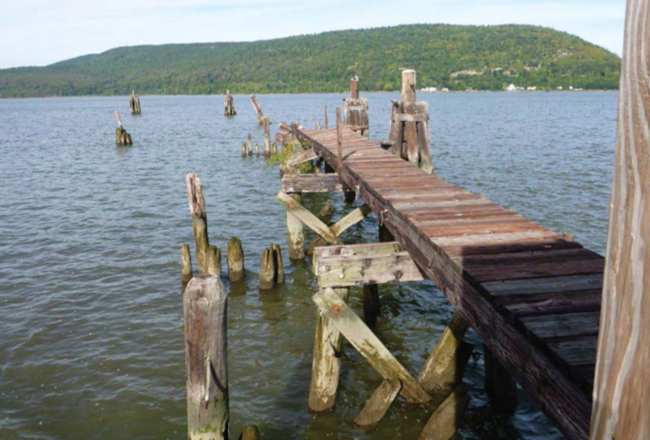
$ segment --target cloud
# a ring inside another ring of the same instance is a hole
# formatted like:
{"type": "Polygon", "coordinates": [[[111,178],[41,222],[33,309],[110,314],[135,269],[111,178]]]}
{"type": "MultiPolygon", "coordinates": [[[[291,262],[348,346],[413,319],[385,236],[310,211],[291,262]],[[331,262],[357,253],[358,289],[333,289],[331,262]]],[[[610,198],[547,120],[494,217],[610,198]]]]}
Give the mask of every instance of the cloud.
{"type": "Polygon", "coordinates": [[[101,52],[117,46],[150,44],[227,41],[248,41],[324,31],[415,23],[498,24],[513,23],[542,25],[571,33],[621,54],[625,7],[624,0],[515,1],[511,0],[413,0],[397,11],[395,1],[381,0],[334,0],[327,2],[312,0],[149,0],[25,0],[0,3],[0,68],[27,65],[43,65],[85,54],[101,52]]]}

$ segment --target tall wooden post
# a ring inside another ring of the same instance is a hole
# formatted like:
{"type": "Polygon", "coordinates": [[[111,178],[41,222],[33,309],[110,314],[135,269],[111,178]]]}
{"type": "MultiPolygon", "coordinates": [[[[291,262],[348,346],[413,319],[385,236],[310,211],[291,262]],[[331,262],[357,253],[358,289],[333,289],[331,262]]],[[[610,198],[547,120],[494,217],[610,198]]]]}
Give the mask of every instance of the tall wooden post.
{"type": "Polygon", "coordinates": [[[196,173],[190,172],[186,177],[186,187],[189,206],[195,239],[196,247],[197,263],[200,275],[208,272],[207,267],[207,259],[206,255],[209,244],[208,239],[208,235],[207,216],[205,208],[205,203],[202,191],[202,184],[196,173]]]}
{"type": "Polygon", "coordinates": [[[650,61],[650,0],[628,0],[622,72],[619,95],[617,145],[610,213],[597,359],[594,388],[590,440],[640,440],[650,438],[650,370],[649,366],[650,342],[650,131],[649,125],[650,105],[650,79],[647,72],[650,61]]]}
{"type": "Polygon", "coordinates": [[[327,129],[328,129],[328,120],[327,105],[325,105],[324,108],[324,128],[327,129]]]}
{"type": "Polygon", "coordinates": [[[265,118],[268,122],[268,117],[264,115],[260,106],[258,102],[257,101],[256,96],[253,94],[251,98],[252,103],[257,115],[259,123],[263,125],[265,118]]]}
{"type": "Polygon", "coordinates": [[[402,102],[393,102],[393,107],[391,111],[391,125],[389,135],[390,141],[393,145],[393,152],[431,174],[432,170],[430,147],[428,103],[424,102],[416,102],[416,72],[412,70],[404,70],[402,74],[402,102]]]}
{"type": "Polygon", "coordinates": [[[228,439],[229,412],[227,366],[227,294],[221,280],[215,275],[207,274],[195,277],[188,283],[183,300],[184,310],[185,355],[186,375],[188,433],[188,440],[223,440],[228,439]]]}
{"type": "Polygon", "coordinates": [[[229,241],[227,247],[227,257],[229,280],[232,282],[238,281],[244,278],[245,273],[244,262],[244,255],[241,241],[236,237],[232,237],[229,241]]]}
{"type": "Polygon", "coordinates": [[[232,116],[236,115],[236,112],[234,106],[234,99],[229,90],[228,89],[224,98],[224,115],[227,116],[232,116]]]}
{"type": "Polygon", "coordinates": [[[366,98],[359,98],[359,80],[356,76],[350,80],[350,98],[344,99],[344,122],[349,128],[363,136],[369,136],[368,102],[366,98]]]}
{"type": "Polygon", "coordinates": [[[118,126],[116,129],[115,134],[116,146],[132,146],[132,140],[130,135],[124,128],[118,111],[117,110],[114,112],[117,120],[118,126]]]}
{"type": "Polygon", "coordinates": [[[134,92],[136,91],[132,90],[130,97],[129,103],[132,115],[137,115],[141,114],[141,110],[139,96],[134,92]]]}
{"type": "Polygon", "coordinates": [[[337,169],[338,179],[341,184],[343,182],[342,177],[343,160],[342,151],[342,129],[340,119],[340,108],[336,108],[336,117],[337,123],[336,121],[337,144],[337,169]]]}
{"type": "Polygon", "coordinates": [[[271,154],[271,146],[270,137],[269,122],[268,118],[263,118],[264,141],[263,152],[263,153],[265,157],[269,157],[271,154]]]}

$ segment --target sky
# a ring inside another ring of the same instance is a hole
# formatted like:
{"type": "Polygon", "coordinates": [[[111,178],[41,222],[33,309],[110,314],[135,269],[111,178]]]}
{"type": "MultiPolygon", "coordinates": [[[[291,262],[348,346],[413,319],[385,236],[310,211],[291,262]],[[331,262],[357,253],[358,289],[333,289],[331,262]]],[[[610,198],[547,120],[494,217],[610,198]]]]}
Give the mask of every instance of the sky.
{"type": "Polygon", "coordinates": [[[411,0],[402,2],[385,0],[107,0],[0,0],[0,68],[34,65],[39,66],[91,53],[99,53],[115,47],[150,44],[237,41],[250,41],[336,30],[353,29],[416,23],[439,23],[484,25],[513,23],[540,25],[571,33],[620,55],[622,51],[625,10],[625,0],[411,0]]]}

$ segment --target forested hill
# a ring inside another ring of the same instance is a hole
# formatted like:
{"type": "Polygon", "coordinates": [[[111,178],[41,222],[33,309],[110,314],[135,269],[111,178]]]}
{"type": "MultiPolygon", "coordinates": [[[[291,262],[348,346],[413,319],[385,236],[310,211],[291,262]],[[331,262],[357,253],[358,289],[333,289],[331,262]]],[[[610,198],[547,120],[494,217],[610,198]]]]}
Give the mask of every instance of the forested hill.
{"type": "Polygon", "coordinates": [[[452,90],[502,90],[511,83],[523,87],[535,86],[539,89],[554,89],[560,86],[590,89],[617,89],[619,81],[621,59],[614,54],[569,34],[542,27],[519,25],[484,26],[435,25],[405,25],[395,27],[342,31],[246,43],[211,43],[124,47],[110,50],[101,54],[84,56],[43,67],[31,67],[0,70],[0,96],[7,97],[90,95],[126,95],[134,88],[139,94],[223,94],[227,88],[236,93],[334,92],[347,90],[350,76],[359,75],[362,91],[398,90],[402,68],[417,69],[418,87],[447,87],[452,90]]]}

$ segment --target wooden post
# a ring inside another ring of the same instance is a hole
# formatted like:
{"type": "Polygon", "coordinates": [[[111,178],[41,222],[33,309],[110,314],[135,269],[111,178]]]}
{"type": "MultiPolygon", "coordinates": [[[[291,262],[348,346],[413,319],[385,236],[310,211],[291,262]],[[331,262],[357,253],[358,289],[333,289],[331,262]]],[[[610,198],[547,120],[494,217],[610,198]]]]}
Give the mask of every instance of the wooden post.
{"type": "Polygon", "coordinates": [[[265,248],[262,253],[260,268],[259,279],[259,290],[268,290],[273,288],[274,284],[275,269],[274,264],[274,260],[273,255],[271,249],[265,248]]]}
{"type": "Polygon", "coordinates": [[[434,412],[418,437],[418,440],[450,440],[459,427],[462,417],[469,403],[470,399],[468,394],[469,388],[466,384],[460,384],[449,396],[434,412]]]}
{"type": "Polygon", "coordinates": [[[259,431],[256,425],[248,425],[244,430],[239,438],[239,440],[260,440],[260,436],[259,431]]]}
{"type": "Polygon", "coordinates": [[[196,247],[197,263],[200,275],[207,273],[207,268],[206,253],[209,245],[208,238],[208,233],[207,216],[205,208],[205,203],[202,191],[202,185],[200,180],[194,172],[190,172],[186,177],[186,187],[189,206],[195,239],[196,247]]]}
{"type": "Polygon", "coordinates": [[[139,96],[134,92],[136,91],[132,90],[130,97],[129,103],[132,115],[137,115],[141,114],[141,110],[139,96]]]}
{"type": "Polygon", "coordinates": [[[278,153],[278,147],[276,142],[273,142],[271,145],[271,155],[277,155],[278,153]]]}
{"type": "MultiPolygon", "coordinates": [[[[404,70],[402,73],[402,102],[405,114],[414,114],[415,110],[416,90],[415,92],[416,82],[416,74],[414,70],[404,70]]],[[[406,121],[404,123],[403,130],[404,142],[406,145],[407,156],[409,161],[417,166],[419,161],[418,146],[417,131],[416,122],[406,121]]]]}
{"type": "Polygon", "coordinates": [[[229,412],[227,366],[227,294],[218,276],[207,274],[195,277],[189,282],[183,299],[184,311],[185,354],[187,401],[188,440],[226,440],[228,436],[229,412]]]}
{"type": "Polygon", "coordinates": [[[403,103],[414,103],[416,100],[416,74],[415,70],[402,70],[402,79],[401,98],[403,103]]]}
{"type": "Polygon", "coordinates": [[[235,282],[243,279],[245,271],[244,266],[244,255],[241,241],[237,237],[233,237],[228,241],[227,252],[228,273],[230,282],[235,282]]]}
{"type": "Polygon", "coordinates": [[[269,157],[271,154],[270,138],[269,123],[268,118],[264,118],[263,120],[264,140],[264,147],[263,152],[265,157],[269,157]]]}
{"type": "Polygon", "coordinates": [[[274,282],[277,284],[284,284],[285,280],[283,265],[280,245],[272,244],[270,248],[273,256],[274,270],[274,282]]]}
{"type": "Polygon", "coordinates": [[[229,90],[228,89],[224,98],[224,115],[227,116],[232,116],[236,115],[236,112],[234,106],[234,99],[229,90]]]}
{"type": "Polygon", "coordinates": [[[190,249],[188,244],[184,244],[181,249],[181,271],[182,293],[185,289],[187,284],[193,277],[193,272],[191,262],[191,256],[190,249]]]}
{"type": "Polygon", "coordinates": [[[130,135],[124,128],[118,111],[117,110],[114,112],[117,120],[118,126],[116,129],[115,134],[116,146],[132,146],[132,140],[130,135]]]}
{"type": "Polygon", "coordinates": [[[264,123],[264,119],[268,121],[268,117],[264,115],[259,104],[258,103],[255,95],[253,94],[251,98],[252,103],[257,115],[259,123],[262,124],[264,123]]]}
{"type": "Polygon", "coordinates": [[[246,144],[244,144],[246,143],[242,144],[241,151],[241,155],[242,157],[246,157],[247,154],[246,149],[246,144]]]}
{"type": "Polygon", "coordinates": [[[621,79],[619,95],[617,145],[611,201],[604,281],[591,424],[590,440],[638,440],[650,438],[650,370],[648,362],[650,347],[650,176],[648,168],[650,153],[650,134],[648,116],[650,112],[648,93],[650,86],[647,70],[650,60],[648,41],[648,19],[650,12],[650,0],[628,0],[621,79]]]}
{"type": "Polygon", "coordinates": [[[253,153],[252,138],[251,134],[249,132],[247,139],[247,145],[248,155],[251,156],[252,156],[253,153]]]}
{"type": "MultiPolygon", "coordinates": [[[[259,157],[260,153],[259,145],[256,143],[255,142],[255,146],[254,148],[256,157],[259,157]]],[[[266,156],[266,153],[263,154],[266,156]]]]}
{"type": "Polygon", "coordinates": [[[328,120],[327,105],[325,105],[324,108],[324,128],[327,129],[328,129],[328,120]]]}
{"type": "MultiPolygon", "coordinates": [[[[289,259],[294,260],[299,260],[304,259],[305,255],[304,242],[304,231],[302,222],[290,212],[288,210],[286,216],[288,236],[289,259]]],[[[298,203],[302,203],[302,197],[300,193],[287,194],[288,196],[298,203]]]]}
{"type": "Polygon", "coordinates": [[[354,76],[350,81],[350,97],[353,99],[358,99],[359,97],[359,80],[357,76],[354,76]]]}
{"type": "Polygon", "coordinates": [[[337,148],[338,153],[337,168],[337,172],[340,183],[342,183],[342,170],[343,166],[342,145],[342,130],[340,118],[340,108],[337,107],[336,112],[336,120],[337,148]]]}
{"type": "Polygon", "coordinates": [[[221,251],[215,246],[211,245],[207,247],[206,256],[206,273],[212,274],[221,277],[222,273],[221,268],[221,251]]]}
{"type": "Polygon", "coordinates": [[[484,344],[485,386],[486,392],[492,403],[505,412],[509,414],[513,413],[516,409],[517,405],[516,391],[517,385],[513,377],[501,364],[494,356],[488,348],[484,344]]]}
{"type": "MultiPolygon", "coordinates": [[[[319,313],[317,318],[312,365],[312,372],[308,403],[308,407],[311,412],[323,412],[329,410],[334,406],[336,398],[336,391],[338,387],[340,367],[340,356],[343,337],[335,326],[331,323],[329,319],[319,313]]],[[[344,302],[348,302],[349,288],[336,288],[335,292],[344,302]]]]}

